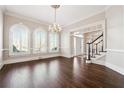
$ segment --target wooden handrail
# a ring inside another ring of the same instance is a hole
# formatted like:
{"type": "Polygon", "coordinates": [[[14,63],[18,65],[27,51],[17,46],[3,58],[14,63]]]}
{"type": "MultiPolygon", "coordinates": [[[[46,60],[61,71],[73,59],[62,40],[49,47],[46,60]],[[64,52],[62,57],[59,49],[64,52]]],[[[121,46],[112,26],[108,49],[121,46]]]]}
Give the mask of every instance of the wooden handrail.
{"type": "Polygon", "coordinates": [[[91,42],[86,44],[92,44],[93,43],[103,36],[103,32],[101,35],[91,42]]]}
{"type": "MultiPolygon", "coordinates": [[[[87,43],[88,45],[88,60],[91,60],[91,54],[89,53],[91,53],[90,49],[91,49],[90,45],[93,44],[94,44],[94,42],[98,40],[99,38],[103,37],[103,32],[101,35],[96,38],[96,39],[89,43],[87,43]]],[[[97,43],[94,45],[96,45],[96,55],[97,53],[97,45],[101,42],[103,42],[103,39],[101,40],[97,43]]],[[[92,51],[92,56],[93,54],[93,49],[92,51]]],[[[103,47],[103,46],[102,45],[102,47],[103,47]]],[[[102,50],[103,50],[103,49],[102,48],[102,50]]]]}
{"type": "Polygon", "coordinates": [[[102,42],[103,42],[103,38],[102,40],[95,44],[98,44],[102,42]]]}

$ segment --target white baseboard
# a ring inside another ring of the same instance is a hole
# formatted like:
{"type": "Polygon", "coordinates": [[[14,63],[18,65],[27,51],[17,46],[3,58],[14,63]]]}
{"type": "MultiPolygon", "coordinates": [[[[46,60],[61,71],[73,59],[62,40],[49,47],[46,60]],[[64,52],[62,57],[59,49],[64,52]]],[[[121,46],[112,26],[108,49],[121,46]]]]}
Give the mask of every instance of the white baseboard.
{"type": "Polygon", "coordinates": [[[0,71],[4,65],[5,64],[0,64],[0,71]]]}
{"type": "Polygon", "coordinates": [[[105,66],[105,61],[100,61],[102,60],[98,61],[92,61],[92,63],[105,66]]]}
{"type": "Polygon", "coordinates": [[[72,58],[74,56],[66,54],[64,55],[60,55],[60,56],[68,58],[72,58]]]}
{"type": "Polygon", "coordinates": [[[124,62],[123,64],[124,60],[124,50],[108,49],[107,48],[107,52],[105,65],[108,67],[121,74],[124,75],[124,62]]]}
{"type": "Polygon", "coordinates": [[[91,60],[86,60],[86,63],[92,63],[91,60]]]}
{"type": "Polygon", "coordinates": [[[112,69],[113,70],[123,75],[124,75],[124,68],[121,68],[113,64],[107,63],[106,62],[105,66],[112,69]]]}

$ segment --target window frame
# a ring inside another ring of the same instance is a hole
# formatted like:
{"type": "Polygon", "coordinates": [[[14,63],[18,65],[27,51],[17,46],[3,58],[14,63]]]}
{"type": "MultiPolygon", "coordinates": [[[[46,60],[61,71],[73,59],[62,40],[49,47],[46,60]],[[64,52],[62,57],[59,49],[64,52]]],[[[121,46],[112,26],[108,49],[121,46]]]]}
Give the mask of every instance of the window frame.
{"type": "Polygon", "coordinates": [[[15,24],[10,27],[9,30],[9,56],[17,56],[30,54],[30,31],[28,27],[26,25],[22,24],[18,23],[20,24],[15,24]],[[14,27],[18,26],[16,27],[23,27],[21,28],[25,29],[26,33],[27,33],[27,37],[28,41],[27,40],[28,44],[28,51],[26,52],[22,52],[14,53],[13,50],[13,33],[14,29],[13,31],[14,27]]]}
{"type": "Polygon", "coordinates": [[[60,33],[58,32],[49,32],[48,35],[48,40],[49,38],[48,44],[49,44],[48,48],[48,52],[52,54],[53,53],[59,53],[60,51],[60,33]],[[57,33],[58,37],[58,42],[57,40],[58,46],[58,50],[56,51],[50,51],[50,33],[57,33]]]}
{"type": "Polygon", "coordinates": [[[48,32],[41,28],[38,28],[34,30],[33,35],[33,46],[32,50],[33,54],[47,54],[48,52],[48,42],[47,44],[48,36],[48,32]],[[35,33],[37,32],[45,32],[46,35],[45,36],[46,40],[45,38],[46,44],[45,43],[46,48],[46,52],[38,51],[40,52],[35,51],[35,33]]]}

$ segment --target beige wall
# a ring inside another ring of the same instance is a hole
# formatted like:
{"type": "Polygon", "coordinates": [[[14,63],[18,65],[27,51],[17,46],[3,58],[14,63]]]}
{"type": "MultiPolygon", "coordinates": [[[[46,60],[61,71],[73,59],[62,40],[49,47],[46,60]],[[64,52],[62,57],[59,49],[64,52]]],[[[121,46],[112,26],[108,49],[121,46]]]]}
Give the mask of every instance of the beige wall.
{"type": "MultiPolygon", "coordinates": [[[[46,31],[48,31],[48,25],[43,24],[41,23],[40,25],[40,23],[28,20],[25,19],[25,18],[13,16],[7,14],[3,15],[5,16],[4,23],[4,37],[3,48],[5,49],[9,49],[9,35],[10,27],[15,24],[22,23],[26,26],[27,26],[30,32],[30,48],[33,48],[33,37],[32,39],[33,35],[33,31],[35,31],[35,29],[40,28],[41,28],[46,31]]],[[[39,54],[34,54],[26,55],[15,57],[9,56],[9,51],[8,50],[4,50],[3,56],[5,61],[6,60],[15,58],[19,58],[24,56],[25,57],[33,57],[38,55],[39,56],[42,58],[43,57],[46,55],[47,57],[51,56],[50,57],[55,54],[56,57],[58,53],[54,53],[50,54],[51,53],[43,55],[39,54]]],[[[48,43],[48,40],[47,41],[48,43]]]]}

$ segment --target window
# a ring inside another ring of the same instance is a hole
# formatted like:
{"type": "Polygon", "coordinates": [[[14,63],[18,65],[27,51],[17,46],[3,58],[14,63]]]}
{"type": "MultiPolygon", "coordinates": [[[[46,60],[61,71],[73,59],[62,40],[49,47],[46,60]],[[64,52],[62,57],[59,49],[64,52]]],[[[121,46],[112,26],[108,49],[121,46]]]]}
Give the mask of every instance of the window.
{"type": "Polygon", "coordinates": [[[30,52],[29,51],[29,31],[27,27],[21,24],[17,24],[13,25],[10,29],[10,55],[23,54],[30,52]]]}
{"type": "Polygon", "coordinates": [[[49,35],[49,52],[59,52],[59,33],[55,32],[50,32],[49,35]]]}
{"type": "Polygon", "coordinates": [[[46,53],[47,51],[47,32],[42,30],[43,29],[37,29],[36,31],[35,29],[34,36],[34,42],[33,46],[34,44],[34,48],[33,51],[34,49],[34,53],[46,53]]]}

